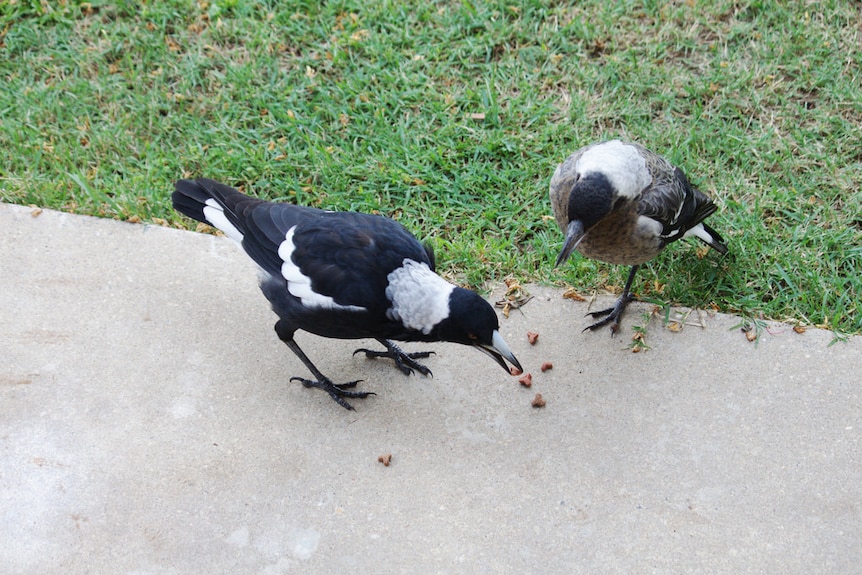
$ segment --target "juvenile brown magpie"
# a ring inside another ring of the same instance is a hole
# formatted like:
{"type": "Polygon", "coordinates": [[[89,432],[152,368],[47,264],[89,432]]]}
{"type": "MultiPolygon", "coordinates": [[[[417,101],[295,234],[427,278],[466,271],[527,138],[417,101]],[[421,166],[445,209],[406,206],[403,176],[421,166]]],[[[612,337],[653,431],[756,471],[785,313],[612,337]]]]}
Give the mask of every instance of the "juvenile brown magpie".
{"type": "Polygon", "coordinates": [[[630,291],[636,273],[640,265],[656,256],[670,243],[681,238],[695,236],[723,255],[729,251],[721,236],[703,221],[718,209],[709,198],[691,185],[683,171],[659,155],[636,143],[611,140],[586,146],[576,151],[557,167],[550,183],[550,198],[556,222],[565,235],[565,242],[556,262],[557,266],[568,258],[575,248],[586,257],[606,262],[632,266],[622,294],[611,308],[590,313],[592,317],[607,316],[585,328],[593,330],[609,323],[613,335],[619,330],[619,320],[626,306],[632,298],[630,291]]]}
{"type": "Polygon", "coordinates": [[[498,319],[490,304],[473,291],[457,287],[436,274],[433,253],[398,223],[382,216],[350,212],[335,212],[252,198],[212,179],[178,180],[171,198],[176,211],[217,228],[239,243],[260,268],[260,287],[278,317],[274,331],[312,373],[314,379],[291,377],[305,386],[323,389],[342,407],[354,409],[344,398],[365,398],[372,393],[350,390],[362,380],[336,384],[319,371],[294,340],[297,329],[325,337],[345,339],[375,338],[387,351],[355,350],[371,358],[388,357],[407,376],[415,371],[430,376],[431,370],[415,360],[428,357],[432,352],[405,353],[391,341],[448,341],[473,346],[489,355],[509,373],[505,358],[521,371],[521,366],[500,334],[498,319]]]}

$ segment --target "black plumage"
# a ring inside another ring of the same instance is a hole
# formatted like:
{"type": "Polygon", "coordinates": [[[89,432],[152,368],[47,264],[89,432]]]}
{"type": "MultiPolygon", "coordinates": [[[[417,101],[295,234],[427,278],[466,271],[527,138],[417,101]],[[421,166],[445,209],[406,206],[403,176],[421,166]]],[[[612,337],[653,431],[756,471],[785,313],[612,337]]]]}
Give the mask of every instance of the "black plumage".
{"type": "Polygon", "coordinates": [[[345,339],[374,338],[386,347],[386,351],[358,350],[368,357],[391,357],[403,373],[432,373],[416,359],[428,357],[431,352],[405,353],[391,341],[447,341],[474,346],[486,353],[508,371],[504,358],[520,369],[520,365],[500,335],[497,316],[492,307],[476,293],[450,284],[434,273],[434,254],[397,222],[381,216],[350,212],[335,212],[251,198],[230,187],[208,179],[178,180],[172,198],[174,207],[183,214],[216,227],[235,240],[262,269],[260,287],[279,319],[275,328],[280,339],[300,358],[316,379],[291,378],[307,386],[323,388],[340,406],[353,409],[344,398],[365,398],[371,393],[350,390],[358,381],[337,385],[321,373],[295,342],[293,335],[299,329],[325,337],[345,339]]]}
{"type": "Polygon", "coordinates": [[[695,236],[723,255],[729,251],[721,236],[703,221],[718,209],[709,198],[691,185],[683,171],[657,154],[638,144],[612,140],[583,147],[571,155],[557,167],[550,184],[550,197],[555,219],[567,238],[555,264],[563,263],[575,248],[585,256],[605,262],[632,266],[622,294],[613,307],[589,314],[595,317],[606,316],[586,328],[592,330],[609,323],[613,334],[618,332],[621,314],[632,297],[630,289],[639,266],[657,255],[670,243],[684,237],[695,236]]]}

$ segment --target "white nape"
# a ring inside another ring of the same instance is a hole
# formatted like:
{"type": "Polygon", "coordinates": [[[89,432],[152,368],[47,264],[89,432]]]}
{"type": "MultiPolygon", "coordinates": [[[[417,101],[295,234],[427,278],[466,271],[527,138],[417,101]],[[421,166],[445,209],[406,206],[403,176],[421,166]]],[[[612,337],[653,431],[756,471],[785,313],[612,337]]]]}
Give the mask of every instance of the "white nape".
{"type": "Polygon", "coordinates": [[[427,264],[409,259],[405,259],[402,265],[387,276],[388,282],[385,294],[392,304],[386,313],[389,319],[400,322],[407,327],[427,334],[438,324],[449,316],[449,298],[455,287],[432,271],[427,264]]]}
{"type": "Polygon", "coordinates": [[[577,172],[583,176],[592,173],[600,173],[606,176],[616,191],[623,197],[634,198],[652,183],[652,177],[643,158],[636,147],[625,143],[619,140],[612,140],[594,146],[585,151],[578,161],[576,167],[577,172]]]}

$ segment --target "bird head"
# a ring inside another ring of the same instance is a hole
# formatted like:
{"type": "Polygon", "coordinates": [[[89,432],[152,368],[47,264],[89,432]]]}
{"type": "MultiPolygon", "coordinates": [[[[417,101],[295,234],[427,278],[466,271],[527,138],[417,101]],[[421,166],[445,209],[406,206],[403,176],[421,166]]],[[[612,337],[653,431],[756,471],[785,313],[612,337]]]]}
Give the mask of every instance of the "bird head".
{"type": "Polygon", "coordinates": [[[567,259],[587,233],[616,207],[627,198],[620,196],[606,175],[600,172],[593,172],[577,178],[572,186],[568,196],[567,212],[564,244],[555,264],[557,266],[567,259]]]}
{"type": "Polygon", "coordinates": [[[578,244],[591,229],[614,210],[621,208],[623,204],[636,200],[652,181],[652,176],[645,159],[643,147],[615,139],[587,146],[572,154],[558,166],[552,178],[550,193],[557,223],[566,235],[566,240],[557,260],[556,266],[566,260],[578,244]]]}
{"type": "Polygon", "coordinates": [[[495,312],[489,303],[475,292],[457,287],[452,290],[449,300],[449,315],[436,328],[437,336],[442,340],[472,346],[488,355],[508,372],[509,368],[504,360],[507,360],[519,370],[523,371],[522,367],[499,332],[499,322],[495,312]]]}

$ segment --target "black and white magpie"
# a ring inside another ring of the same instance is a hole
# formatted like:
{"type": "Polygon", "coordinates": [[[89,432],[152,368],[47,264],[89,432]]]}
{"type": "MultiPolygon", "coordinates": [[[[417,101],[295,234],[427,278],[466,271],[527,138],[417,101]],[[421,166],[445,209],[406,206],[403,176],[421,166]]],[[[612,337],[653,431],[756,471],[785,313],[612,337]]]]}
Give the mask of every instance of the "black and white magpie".
{"type": "Polygon", "coordinates": [[[670,243],[681,238],[693,236],[703,241],[721,254],[727,253],[728,249],[721,236],[703,221],[718,209],[709,198],[691,185],[683,171],[659,155],[636,143],[611,140],[586,146],[576,151],[557,167],[550,183],[550,198],[556,222],[565,234],[565,242],[556,262],[556,266],[566,260],[575,248],[586,257],[614,264],[623,264],[632,266],[622,294],[613,307],[588,314],[594,317],[607,316],[585,328],[593,330],[609,323],[613,335],[619,330],[619,320],[627,304],[632,298],[630,291],[636,273],[640,265],[656,256],[670,243]]]}
{"type": "Polygon", "coordinates": [[[405,375],[418,371],[426,376],[432,372],[415,359],[428,357],[432,352],[405,353],[391,341],[447,341],[473,346],[489,355],[509,373],[505,358],[520,371],[521,366],[499,333],[499,319],[490,304],[476,293],[449,283],[434,272],[434,254],[398,223],[382,216],[350,212],[335,212],[252,198],[212,179],[177,180],[172,198],[175,209],[191,218],[212,225],[240,244],[260,268],[260,287],[279,319],[275,325],[276,333],[313,374],[315,380],[291,377],[305,386],[323,389],[342,407],[354,409],[344,398],[366,398],[371,392],[351,391],[361,380],[336,385],[321,373],[296,343],[293,336],[299,329],[325,337],[345,339],[374,338],[386,347],[386,351],[357,349],[368,357],[390,357],[405,375]]]}

